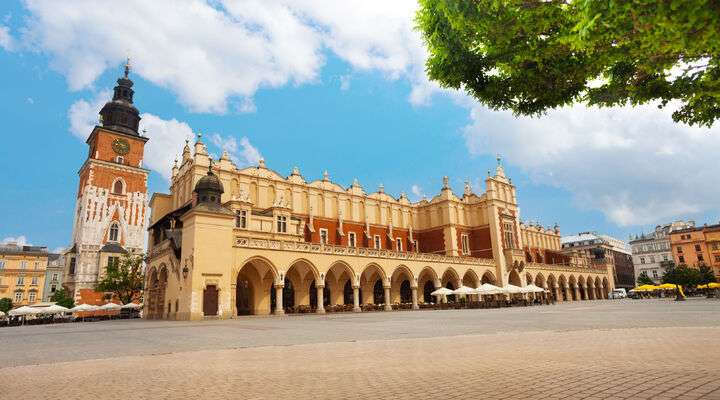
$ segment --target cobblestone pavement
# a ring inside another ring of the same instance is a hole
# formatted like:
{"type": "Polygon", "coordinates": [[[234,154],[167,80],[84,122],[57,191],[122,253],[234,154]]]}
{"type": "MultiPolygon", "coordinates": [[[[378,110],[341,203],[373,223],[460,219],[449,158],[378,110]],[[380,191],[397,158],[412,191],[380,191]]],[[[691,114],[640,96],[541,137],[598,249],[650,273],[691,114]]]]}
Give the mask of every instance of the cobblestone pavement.
{"type": "Polygon", "coordinates": [[[615,302],[603,301],[517,309],[374,313],[351,315],[243,319],[194,323],[180,322],[125,321],[0,329],[0,377],[0,398],[64,398],[71,399],[132,398],[139,399],[214,398],[272,399],[279,398],[377,399],[476,398],[585,398],[720,399],[720,301],[693,299],[681,304],[663,300],[615,302]]]}

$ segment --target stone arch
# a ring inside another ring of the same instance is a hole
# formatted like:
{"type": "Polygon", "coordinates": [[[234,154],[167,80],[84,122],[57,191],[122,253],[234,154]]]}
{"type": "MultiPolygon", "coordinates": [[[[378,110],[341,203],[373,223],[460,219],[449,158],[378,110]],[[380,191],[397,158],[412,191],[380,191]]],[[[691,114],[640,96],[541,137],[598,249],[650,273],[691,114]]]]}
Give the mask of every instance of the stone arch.
{"type": "Polygon", "coordinates": [[[588,300],[592,300],[596,299],[595,287],[593,278],[589,275],[586,279],[587,295],[588,300]]]}
{"type": "Polygon", "coordinates": [[[604,297],[602,291],[601,284],[602,284],[600,279],[599,276],[596,276],[594,281],[594,285],[596,297],[598,299],[603,299],[604,297]]]}
{"type": "Polygon", "coordinates": [[[525,277],[525,285],[530,285],[528,284],[534,283],[534,279],[531,273],[530,272],[526,272],[525,277]]]}
{"type": "Polygon", "coordinates": [[[588,296],[586,282],[585,278],[582,274],[578,276],[577,286],[579,295],[578,298],[580,300],[588,300],[588,296]]]}
{"type": "Polygon", "coordinates": [[[169,272],[166,264],[162,263],[158,266],[157,282],[156,285],[156,316],[159,318],[163,318],[167,312],[168,316],[170,311],[165,309],[166,294],[168,282],[169,272]]]}
{"type": "Polygon", "coordinates": [[[480,284],[480,279],[475,271],[471,269],[468,269],[463,276],[462,280],[462,284],[469,287],[473,288],[477,288],[480,284]]]}
{"type": "Polygon", "coordinates": [[[390,303],[394,304],[397,303],[408,303],[412,302],[412,288],[416,286],[416,281],[410,269],[404,265],[399,265],[394,270],[391,276],[390,281],[391,288],[390,291],[390,303]]]}
{"type": "Polygon", "coordinates": [[[431,303],[435,301],[434,297],[429,294],[437,288],[437,285],[439,281],[436,271],[430,266],[425,266],[420,272],[417,279],[420,301],[424,303],[431,303]]]}
{"type": "Polygon", "coordinates": [[[535,277],[534,280],[530,281],[530,282],[539,287],[547,289],[546,282],[546,281],[542,273],[543,272],[538,272],[535,277]]]}
{"type": "Polygon", "coordinates": [[[560,297],[558,290],[558,284],[557,280],[551,272],[546,279],[547,289],[549,290],[553,300],[557,302],[559,295],[560,297]]]}
{"type": "Polygon", "coordinates": [[[578,283],[577,279],[574,275],[570,275],[568,281],[570,288],[570,297],[573,301],[577,301],[578,299],[578,294],[579,294],[577,289],[578,287],[578,283]]]}
{"type": "Polygon", "coordinates": [[[607,277],[603,277],[602,282],[602,291],[603,289],[602,297],[606,300],[609,296],[610,287],[608,282],[607,277]]]}
{"type": "Polygon", "coordinates": [[[497,280],[493,272],[489,270],[486,270],[483,274],[481,278],[481,284],[488,283],[495,285],[497,285],[497,280]]]}
{"type": "Polygon", "coordinates": [[[359,280],[361,299],[361,304],[377,304],[384,303],[384,290],[382,294],[378,293],[378,283],[384,289],[384,287],[388,281],[385,271],[377,263],[371,263],[366,265],[360,273],[359,280]]]}
{"type": "Polygon", "coordinates": [[[340,260],[333,262],[328,270],[325,278],[326,286],[329,289],[330,305],[345,304],[353,304],[353,288],[356,284],[355,274],[352,268],[347,262],[340,260]]]}
{"type": "Polygon", "coordinates": [[[111,192],[112,194],[121,195],[126,193],[127,184],[126,183],[122,177],[119,177],[115,178],[111,186],[111,192]]]}
{"type": "Polygon", "coordinates": [[[273,287],[278,280],[278,275],[277,270],[273,263],[263,257],[256,256],[250,258],[244,262],[234,275],[234,291],[230,291],[233,298],[232,305],[234,310],[233,314],[242,315],[249,315],[268,314],[272,311],[273,287]]]}
{"type": "Polygon", "coordinates": [[[324,274],[319,274],[315,265],[311,262],[304,258],[299,258],[288,264],[283,283],[291,288],[284,289],[283,298],[286,308],[303,305],[312,307],[316,306],[312,300],[316,295],[315,290],[315,286],[319,286],[320,281],[324,287],[324,274]]]}
{"type": "Polygon", "coordinates": [[[558,279],[559,289],[560,293],[560,297],[562,301],[567,301],[570,299],[570,295],[569,291],[568,282],[567,278],[562,274],[561,274],[558,279]]]}
{"type": "MultiPolygon", "coordinates": [[[[452,290],[457,289],[461,285],[461,281],[459,276],[455,269],[451,267],[447,267],[441,278],[441,282],[442,286],[452,290]]],[[[455,294],[446,296],[448,302],[455,302],[456,298],[455,294]]]]}

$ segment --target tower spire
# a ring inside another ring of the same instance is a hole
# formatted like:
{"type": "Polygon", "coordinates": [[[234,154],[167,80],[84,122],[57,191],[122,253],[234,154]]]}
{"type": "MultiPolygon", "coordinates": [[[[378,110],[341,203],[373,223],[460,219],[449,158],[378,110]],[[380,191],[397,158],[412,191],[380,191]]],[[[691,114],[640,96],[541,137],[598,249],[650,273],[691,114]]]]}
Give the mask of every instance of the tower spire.
{"type": "Polygon", "coordinates": [[[130,57],[129,56],[126,58],[126,62],[124,68],[124,78],[126,79],[130,79],[128,78],[131,67],[130,61],[130,57]]]}
{"type": "Polygon", "coordinates": [[[131,66],[129,56],[124,66],[124,74],[117,81],[117,85],[115,86],[112,100],[105,104],[100,113],[102,120],[102,125],[107,128],[115,130],[124,133],[139,136],[138,128],[139,128],[140,117],[139,112],[133,103],[134,90],[132,88],[134,84],[129,78],[131,66]]]}

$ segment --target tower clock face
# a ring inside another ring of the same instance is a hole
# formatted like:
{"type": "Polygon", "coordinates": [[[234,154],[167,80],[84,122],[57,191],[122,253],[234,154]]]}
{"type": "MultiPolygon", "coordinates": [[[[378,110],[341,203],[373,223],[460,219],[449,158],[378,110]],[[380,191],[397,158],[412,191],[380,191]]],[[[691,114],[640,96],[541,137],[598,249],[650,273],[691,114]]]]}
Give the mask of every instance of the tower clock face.
{"type": "Polygon", "coordinates": [[[130,145],[128,141],[122,138],[116,138],[112,143],[112,147],[115,152],[120,155],[125,155],[129,152],[130,148],[130,145]]]}

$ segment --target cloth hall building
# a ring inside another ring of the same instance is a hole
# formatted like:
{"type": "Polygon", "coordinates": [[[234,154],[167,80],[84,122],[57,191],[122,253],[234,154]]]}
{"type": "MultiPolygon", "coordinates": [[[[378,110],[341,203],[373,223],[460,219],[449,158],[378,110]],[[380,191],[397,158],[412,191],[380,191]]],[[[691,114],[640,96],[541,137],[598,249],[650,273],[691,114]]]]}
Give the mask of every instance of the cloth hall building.
{"type": "Polygon", "coordinates": [[[332,182],[326,172],[321,180],[307,182],[296,167],[287,178],[266,167],[262,159],[258,165],[238,170],[226,154],[213,163],[200,136],[192,149],[186,142],[181,163],[173,165],[170,194],[155,193],[149,203],[152,209],[149,232],[145,316],[149,318],[177,319],[230,318],[240,315],[277,313],[299,308],[322,313],[329,306],[345,305],[358,313],[367,304],[377,304],[389,311],[395,303],[411,304],[415,310],[420,303],[436,301],[429,294],[437,288],[476,287],[486,282],[500,286],[510,283],[521,287],[530,283],[546,288],[557,301],[604,298],[613,287],[611,271],[591,265],[584,257],[561,254],[560,229],[521,224],[515,189],[499,161],[494,175],[487,174],[485,193],[475,194],[467,183],[461,198],[451,191],[446,177],[439,195],[413,204],[404,194],[395,199],[382,189],[368,195],[356,180],[348,189],[332,182]]]}

